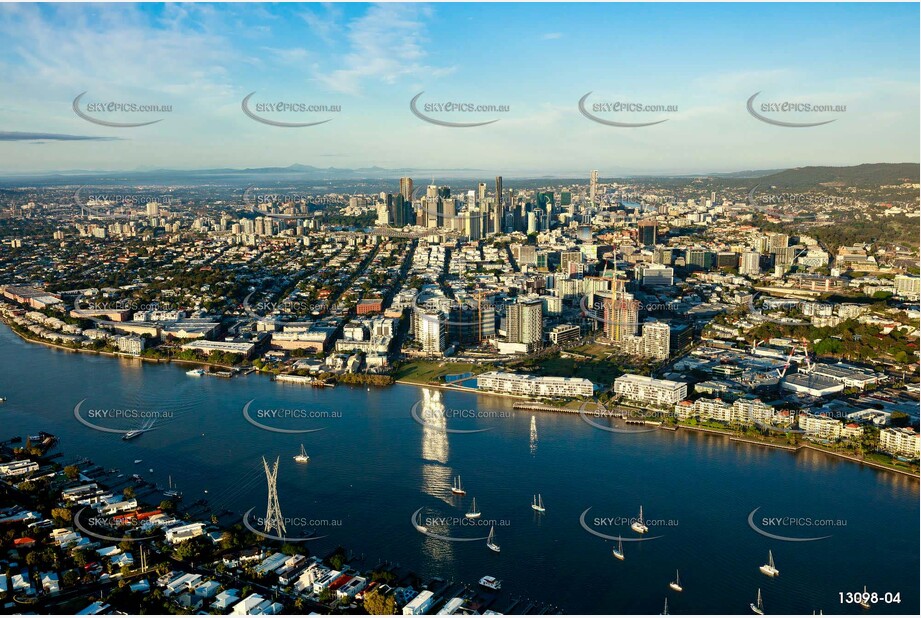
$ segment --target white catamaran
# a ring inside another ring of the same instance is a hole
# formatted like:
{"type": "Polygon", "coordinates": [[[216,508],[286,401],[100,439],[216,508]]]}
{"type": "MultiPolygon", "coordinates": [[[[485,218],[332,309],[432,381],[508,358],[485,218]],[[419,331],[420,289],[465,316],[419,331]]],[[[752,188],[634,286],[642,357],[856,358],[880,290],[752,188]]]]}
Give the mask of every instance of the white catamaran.
{"type": "Polygon", "coordinates": [[[676,576],[675,580],[669,583],[669,587],[673,590],[678,592],[682,592],[683,588],[680,583],[680,580],[678,570],[676,570],[676,576]]]}
{"type": "Polygon", "coordinates": [[[751,603],[750,607],[753,613],[760,615],[764,614],[760,587],[758,590],[757,599],[756,603],[751,603]]]}
{"type": "Polygon", "coordinates": [[[531,508],[537,512],[542,513],[546,510],[543,504],[541,495],[537,493],[537,495],[533,497],[531,508]]]}
{"type": "Polygon", "coordinates": [[[648,528],[644,522],[642,506],[640,506],[639,515],[637,519],[631,523],[631,529],[638,533],[642,534],[648,532],[648,528]]]}
{"type": "Polygon", "coordinates": [[[494,527],[491,526],[489,534],[487,540],[487,547],[491,550],[497,553],[501,551],[500,547],[495,541],[494,527]]]}
{"type": "Polygon", "coordinates": [[[455,478],[452,485],[451,492],[456,495],[466,495],[466,491],[462,487],[461,478],[458,474],[455,478]]]}
{"type": "Polygon", "coordinates": [[[615,558],[623,561],[626,558],[623,551],[622,540],[619,536],[618,539],[618,543],[617,547],[612,549],[612,552],[615,558]]]}
{"type": "Polygon", "coordinates": [[[775,566],[773,556],[771,551],[769,549],[769,559],[768,563],[759,567],[759,570],[764,574],[770,577],[774,577],[779,575],[779,570],[775,566]]]}
{"type": "Polygon", "coordinates": [[[473,519],[481,517],[481,512],[477,509],[475,496],[472,502],[471,509],[464,515],[468,518],[472,518],[473,519]]]}
{"type": "Polygon", "coordinates": [[[293,459],[298,463],[307,463],[310,459],[308,454],[307,454],[303,444],[301,444],[300,453],[294,456],[293,459]]]}

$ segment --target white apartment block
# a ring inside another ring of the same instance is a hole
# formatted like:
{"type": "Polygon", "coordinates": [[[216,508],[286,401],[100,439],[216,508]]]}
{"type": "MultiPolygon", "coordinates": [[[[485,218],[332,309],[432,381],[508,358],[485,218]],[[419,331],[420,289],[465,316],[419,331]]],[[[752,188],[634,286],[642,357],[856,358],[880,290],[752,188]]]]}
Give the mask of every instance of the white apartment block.
{"type": "Polygon", "coordinates": [[[891,454],[903,456],[912,459],[919,459],[921,456],[921,436],[916,432],[909,428],[885,428],[880,431],[880,450],[891,454]]]}
{"type": "Polygon", "coordinates": [[[668,380],[661,380],[634,374],[625,374],[614,381],[614,394],[631,401],[653,405],[671,407],[687,397],[687,383],[668,380]]]}
{"type": "Polygon", "coordinates": [[[591,381],[581,378],[545,377],[499,372],[488,372],[477,376],[477,389],[482,390],[515,395],[539,397],[562,398],[591,397],[593,393],[593,385],[591,381]]]}

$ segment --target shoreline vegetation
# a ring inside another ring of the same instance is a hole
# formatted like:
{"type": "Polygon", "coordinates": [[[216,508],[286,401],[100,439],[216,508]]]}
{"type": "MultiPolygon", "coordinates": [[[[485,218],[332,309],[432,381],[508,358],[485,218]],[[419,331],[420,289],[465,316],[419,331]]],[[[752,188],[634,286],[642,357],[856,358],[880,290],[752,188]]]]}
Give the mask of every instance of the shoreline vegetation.
{"type": "MultiPolygon", "coordinates": [[[[473,388],[434,382],[430,380],[441,378],[453,371],[460,373],[473,373],[471,377],[490,368],[471,363],[434,362],[414,360],[399,365],[394,375],[379,375],[345,374],[316,378],[321,381],[332,379],[344,385],[385,387],[395,384],[462,392],[478,395],[501,397],[519,400],[531,400],[514,404],[514,409],[559,413],[579,414],[578,402],[571,402],[565,407],[553,406],[536,402],[529,396],[481,391],[473,388]]],[[[818,444],[798,442],[794,444],[780,443],[778,439],[756,439],[751,436],[744,437],[735,431],[699,426],[681,422],[646,422],[667,430],[687,429],[706,434],[726,436],[732,442],[743,443],[780,449],[795,453],[802,449],[806,449],[867,466],[875,469],[892,472],[921,480],[921,474],[901,466],[880,461],[874,461],[822,447],[818,444]]],[[[198,366],[216,367],[233,371],[238,367],[199,360],[164,358],[153,358],[108,351],[76,348],[28,336],[3,320],[4,324],[22,340],[69,352],[86,353],[156,363],[173,363],[198,366]]],[[[258,373],[270,375],[274,378],[278,373],[257,368],[252,369],[258,373]]]]}
{"type": "MultiPolygon", "coordinates": [[[[823,453],[830,456],[846,460],[880,470],[898,473],[921,481],[921,475],[917,472],[894,465],[863,458],[829,449],[813,443],[798,442],[794,445],[789,444],[786,437],[757,439],[750,436],[741,436],[739,432],[695,425],[681,422],[663,423],[659,421],[649,421],[638,417],[637,421],[642,420],[644,424],[657,426],[659,429],[677,431],[678,429],[695,431],[700,433],[726,437],[731,442],[761,446],[797,453],[802,449],[823,453]]],[[[579,408],[550,406],[536,402],[515,403],[515,409],[556,413],[579,414],[579,408]]]]}

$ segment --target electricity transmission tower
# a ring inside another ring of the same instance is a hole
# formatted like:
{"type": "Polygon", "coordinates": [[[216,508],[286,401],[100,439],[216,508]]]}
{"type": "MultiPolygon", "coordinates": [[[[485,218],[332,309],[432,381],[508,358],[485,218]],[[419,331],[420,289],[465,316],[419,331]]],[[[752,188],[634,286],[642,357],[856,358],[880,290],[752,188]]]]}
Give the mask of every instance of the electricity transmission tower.
{"type": "Polygon", "coordinates": [[[268,492],[268,498],[265,522],[264,527],[266,533],[274,531],[276,537],[284,537],[286,530],[279,503],[277,491],[277,477],[280,458],[276,458],[273,468],[270,470],[269,465],[263,456],[263,463],[267,478],[268,492]]]}

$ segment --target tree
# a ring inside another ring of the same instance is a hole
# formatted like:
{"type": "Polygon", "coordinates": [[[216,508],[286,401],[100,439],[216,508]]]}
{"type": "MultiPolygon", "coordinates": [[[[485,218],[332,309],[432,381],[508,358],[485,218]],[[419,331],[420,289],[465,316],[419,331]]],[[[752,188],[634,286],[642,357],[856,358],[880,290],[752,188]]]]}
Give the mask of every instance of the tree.
{"type": "Polygon", "coordinates": [[[66,587],[71,587],[77,584],[78,578],[78,574],[76,570],[71,569],[66,571],[62,575],[62,584],[66,587]]]}
{"type": "Polygon", "coordinates": [[[65,475],[71,480],[76,480],[79,476],[80,472],[78,467],[74,465],[65,466],[63,470],[65,475]]]}
{"type": "Polygon", "coordinates": [[[134,487],[129,486],[124,489],[123,493],[124,499],[129,500],[135,498],[136,494],[134,487]]]}
{"type": "Polygon", "coordinates": [[[64,522],[69,522],[73,520],[73,515],[71,509],[63,507],[59,507],[57,508],[53,508],[51,512],[52,517],[57,521],[64,522]]]}
{"type": "Polygon", "coordinates": [[[394,595],[382,595],[377,588],[366,595],[364,599],[364,607],[368,614],[373,615],[392,615],[396,613],[396,604],[394,595]]]}

